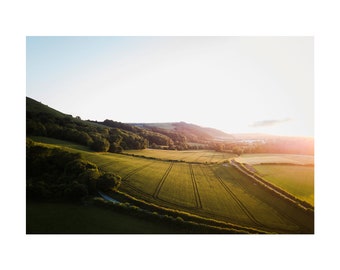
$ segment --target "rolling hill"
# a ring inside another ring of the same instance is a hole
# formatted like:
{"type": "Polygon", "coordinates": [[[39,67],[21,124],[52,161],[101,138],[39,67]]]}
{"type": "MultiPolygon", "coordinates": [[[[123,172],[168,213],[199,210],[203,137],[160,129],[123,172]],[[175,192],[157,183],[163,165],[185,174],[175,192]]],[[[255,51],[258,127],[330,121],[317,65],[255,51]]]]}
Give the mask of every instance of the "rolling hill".
{"type": "Polygon", "coordinates": [[[31,98],[26,97],[26,117],[27,135],[35,135],[67,140],[79,143],[86,146],[90,146],[93,150],[98,151],[121,152],[122,150],[135,149],[141,149],[149,147],[154,148],[161,149],[181,150],[190,149],[192,143],[200,144],[200,147],[206,147],[210,142],[218,140],[232,140],[233,136],[212,128],[200,127],[200,126],[183,122],[171,123],[147,124],[148,123],[129,124],[107,119],[102,122],[91,120],[82,120],[78,117],[74,117],[54,109],[46,105],[31,98]]]}
{"type": "Polygon", "coordinates": [[[116,152],[121,152],[124,150],[135,150],[147,148],[177,150],[200,149],[206,149],[231,152],[238,154],[245,153],[278,153],[301,154],[314,155],[314,138],[276,136],[263,134],[228,134],[216,129],[183,122],[153,123],[124,123],[107,119],[101,122],[90,120],[82,120],[78,117],[74,117],[49,107],[27,96],[26,101],[26,130],[28,136],[42,136],[71,141],[90,147],[93,151],[116,152]]]}
{"type": "Polygon", "coordinates": [[[230,134],[228,134],[221,131],[213,128],[203,127],[197,125],[184,122],[172,122],[168,123],[135,123],[131,125],[133,125],[147,129],[156,131],[161,132],[176,132],[182,134],[188,138],[189,142],[207,141],[218,140],[232,140],[235,138],[230,134]]]}

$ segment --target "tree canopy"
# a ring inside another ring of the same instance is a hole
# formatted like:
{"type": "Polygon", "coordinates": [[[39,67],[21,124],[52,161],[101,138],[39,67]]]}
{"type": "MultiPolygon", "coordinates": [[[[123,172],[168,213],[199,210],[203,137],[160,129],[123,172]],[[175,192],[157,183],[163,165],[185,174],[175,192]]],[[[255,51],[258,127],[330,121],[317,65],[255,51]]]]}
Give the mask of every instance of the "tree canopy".
{"type": "Polygon", "coordinates": [[[27,177],[26,181],[27,189],[27,199],[38,200],[68,200],[77,201],[89,195],[96,195],[98,190],[106,191],[111,190],[115,190],[119,187],[121,178],[117,175],[100,171],[96,165],[81,158],[80,154],[76,153],[72,153],[58,148],[51,148],[39,145],[28,139],[26,143],[26,173],[27,177]]]}

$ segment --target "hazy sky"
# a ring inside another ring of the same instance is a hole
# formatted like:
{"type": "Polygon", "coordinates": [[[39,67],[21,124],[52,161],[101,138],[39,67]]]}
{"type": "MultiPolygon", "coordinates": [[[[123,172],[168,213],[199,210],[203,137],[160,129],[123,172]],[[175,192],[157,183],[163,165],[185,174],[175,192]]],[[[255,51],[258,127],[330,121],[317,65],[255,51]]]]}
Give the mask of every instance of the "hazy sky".
{"type": "Polygon", "coordinates": [[[217,128],[230,133],[265,133],[283,135],[313,136],[314,120],[313,37],[307,37],[27,37],[27,95],[62,112],[85,119],[100,120],[110,119],[122,122],[172,122],[183,121],[209,127],[217,128]]]}

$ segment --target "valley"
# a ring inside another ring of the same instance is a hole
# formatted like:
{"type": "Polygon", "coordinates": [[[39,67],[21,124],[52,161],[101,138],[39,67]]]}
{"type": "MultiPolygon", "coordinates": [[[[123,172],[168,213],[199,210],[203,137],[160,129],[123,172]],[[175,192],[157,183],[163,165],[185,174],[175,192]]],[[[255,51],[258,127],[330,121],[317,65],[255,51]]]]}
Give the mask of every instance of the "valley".
{"type": "MultiPolygon", "coordinates": [[[[303,144],[308,144],[310,140],[277,138],[254,142],[234,140],[232,135],[225,134],[225,140],[214,139],[213,134],[221,136],[221,132],[184,123],[173,125],[168,123],[165,130],[159,125],[131,125],[109,120],[102,122],[86,121],[66,115],[28,99],[27,107],[28,115],[27,137],[29,141],[30,155],[35,158],[35,149],[45,149],[46,153],[51,153],[52,149],[58,149],[62,152],[78,154],[87,170],[85,179],[79,166],[73,169],[69,163],[65,163],[71,172],[80,171],[72,176],[73,182],[67,182],[63,192],[62,184],[58,184],[58,195],[65,204],[65,198],[71,199],[69,189],[76,187],[83,192],[74,190],[83,203],[98,206],[111,208],[115,211],[125,211],[133,216],[157,223],[161,220],[167,224],[174,224],[170,233],[260,233],[307,234],[314,233],[314,158],[309,147],[304,150],[300,147],[295,153],[290,147],[286,153],[279,146],[293,140],[296,146],[298,140],[303,144]],[[106,175],[120,180],[111,190],[109,181],[106,175]],[[255,153],[269,148],[277,149],[275,153],[255,153]],[[100,186],[96,184],[97,179],[103,179],[100,186]]],[[[33,171],[33,178],[29,174],[27,180],[33,191],[39,195],[42,180],[44,185],[49,191],[44,193],[45,201],[52,204],[57,202],[49,200],[47,194],[57,188],[51,187],[38,171],[33,171]]],[[[55,181],[71,181],[60,166],[60,174],[55,181]]],[[[32,203],[29,195],[28,206],[32,203]]]]}

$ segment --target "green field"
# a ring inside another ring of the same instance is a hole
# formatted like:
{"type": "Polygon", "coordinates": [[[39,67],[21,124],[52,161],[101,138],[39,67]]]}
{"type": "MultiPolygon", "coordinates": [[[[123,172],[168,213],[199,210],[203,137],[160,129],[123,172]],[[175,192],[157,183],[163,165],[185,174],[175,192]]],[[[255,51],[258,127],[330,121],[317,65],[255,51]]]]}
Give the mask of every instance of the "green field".
{"type": "MultiPolygon", "coordinates": [[[[103,170],[119,174],[122,178],[120,190],[146,202],[207,218],[276,233],[310,233],[314,231],[313,216],[296,207],[260,186],[256,184],[234,167],[228,164],[205,164],[204,158],[215,160],[211,151],[184,151],[183,155],[187,155],[188,159],[193,162],[204,162],[200,164],[196,163],[163,161],[158,159],[152,159],[120,154],[92,152],[73,144],[51,139],[43,139],[44,143],[56,144],[72,151],[80,152],[84,158],[94,163],[103,170]],[[199,161],[201,156],[205,157],[199,161]]],[[[176,154],[173,159],[177,160],[181,152],[177,151],[168,151],[160,158],[169,159],[164,157],[170,152],[176,154]]]]}
{"type": "Polygon", "coordinates": [[[204,163],[221,163],[227,161],[229,158],[236,157],[236,155],[231,153],[226,153],[218,152],[210,150],[187,150],[183,151],[169,150],[147,149],[141,150],[127,150],[123,153],[139,156],[150,157],[164,160],[183,161],[187,162],[204,163]]]}
{"type": "Polygon", "coordinates": [[[298,198],[307,202],[314,206],[314,167],[312,166],[281,165],[253,165],[259,175],[263,177],[266,181],[270,182],[279,187],[285,190],[298,198]]]}
{"type": "Polygon", "coordinates": [[[271,163],[288,163],[302,165],[310,165],[314,164],[314,156],[306,155],[281,154],[243,154],[239,157],[235,158],[235,160],[242,163],[252,164],[271,163]]]}
{"type": "Polygon", "coordinates": [[[185,231],[170,225],[161,224],[126,214],[113,211],[109,209],[105,209],[91,205],[87,206],[67,203],[28,203],[26,209],[27,223],[26,233],[30,234],[47,233],[72,233],[70,234],[89,233],[93,234],[102,233],[108,234],[117,233],[130,233],[182,233],[185,231]]]}

